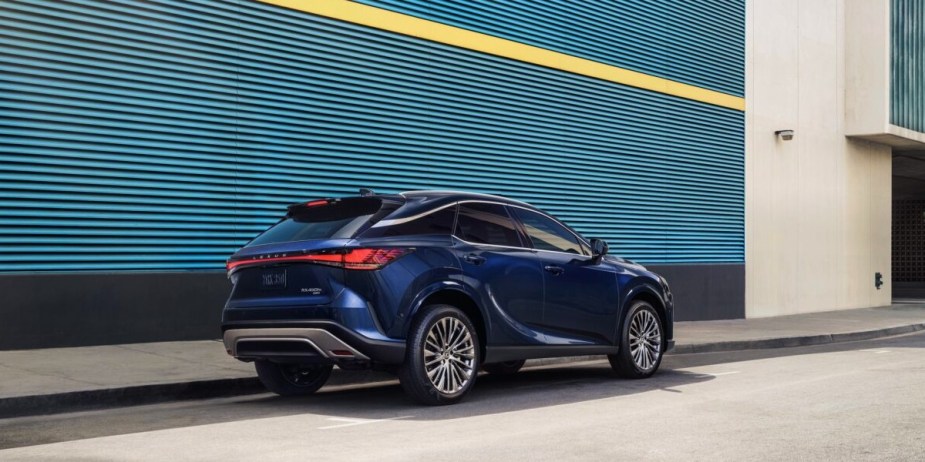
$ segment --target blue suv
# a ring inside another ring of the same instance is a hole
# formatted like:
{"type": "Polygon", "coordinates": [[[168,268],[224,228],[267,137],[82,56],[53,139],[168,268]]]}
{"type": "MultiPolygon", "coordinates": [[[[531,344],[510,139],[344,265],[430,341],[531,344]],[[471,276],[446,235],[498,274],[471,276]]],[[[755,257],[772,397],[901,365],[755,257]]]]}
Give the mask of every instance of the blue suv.
{"type": "Polygon", "coordinates": [[[672,295],[665,279],[630,261],[607,255],[608,245],[599,239],[588,240],[548,214],[525,203],[497,196],[447,191],[421,191],[378,195],[363,189],[360,196],[316,200],[289,206],[285,217],[233,255],[226,264],[233,288],[222,315],[223,340],[228,353],[239,360],[255,362],[257,374],[268,389],[281,395],[313,394],[327,381],[334,365],[345,369],[372,368],[396,372],[405,391],[419,402],[432,405],[456,403],[473,387],[480,369],[504,375],[517,372],[528,358],[606,354],[619,377],[647,378],[657,371],[663,354],[672,346],[673,308],[672,295]]]}

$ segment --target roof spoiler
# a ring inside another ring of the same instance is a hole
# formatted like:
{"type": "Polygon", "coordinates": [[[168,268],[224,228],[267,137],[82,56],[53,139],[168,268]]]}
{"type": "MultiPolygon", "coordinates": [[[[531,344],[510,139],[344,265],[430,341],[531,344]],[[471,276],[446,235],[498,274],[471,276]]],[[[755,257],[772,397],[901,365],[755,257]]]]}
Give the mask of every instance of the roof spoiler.
{"type": "Polygon", "coordinates": [[[299,210],[303,210],[307,208],[316,207],[339,203],[343,200],[351,200],[363,198],[376,198],[383,201],[394,202],[403,202],[403,197],[388,194],[384,195],[377,195],[372,189],[366,188],[359,188],[360,196],[350,196],[342,198],[327,198],[315,199],[304,202],[295,203],[287,206],[287,216],[291,216],[295,212],[299,210]]]}

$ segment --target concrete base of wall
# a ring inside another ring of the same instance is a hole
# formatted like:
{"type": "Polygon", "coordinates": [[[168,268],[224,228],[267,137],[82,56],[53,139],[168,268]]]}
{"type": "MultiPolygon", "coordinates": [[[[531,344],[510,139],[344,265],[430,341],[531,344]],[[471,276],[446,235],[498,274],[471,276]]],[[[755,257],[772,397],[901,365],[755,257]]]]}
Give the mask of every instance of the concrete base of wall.
{"type": "MultiPolygon", "coordinates": [[[[153,273],[86,273],[9,275],[0,277],[0,294],[4,295],[0,309],[0,350],[23,349],[186,340],[219,339],[221,311],[231,287],[223,272],[189,272],[153,273]]],[[[676,301],[676,321],[743,318],[744,314],[744,264],[728,264],[724,265],[654,265],[649,267],[666,277],[671,285],[676,301]]]]}
{"type": "Polygon", "coordinates": [[[4,299],[0,306],[0,349],[22,349],[220,338],[220,315],[231,286],[223,272],[173,272],[169,273],[84,273],[11,275],[0,277],[0,293],[4,299]]]}
{"type": "Polygon", "coordinates": [[[893,282],[893,288],[892,293],[893,299],[925,299],[925,282],[893,282]]]}
{"type": "Polygon", "coordinates": [[[730,319],[740,319],[745,317],[745,264],[700,264],[698,265],[647,265],[648,269],[657,272],[667,279],[674,295],[675,303],[675,321],[692,321],[730,319]]]}

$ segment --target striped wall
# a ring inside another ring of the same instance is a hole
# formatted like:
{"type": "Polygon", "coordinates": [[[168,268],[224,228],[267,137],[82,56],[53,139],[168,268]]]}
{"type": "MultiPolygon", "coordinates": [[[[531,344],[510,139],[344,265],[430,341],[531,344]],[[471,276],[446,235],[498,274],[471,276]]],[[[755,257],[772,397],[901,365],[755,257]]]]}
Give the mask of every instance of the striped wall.
{"type": "MultiPolygon", "coordinates": [[[[588,236],[607,238],[614,253],[649,263],[741,262],[743,258],[743,112],[248,0],[55,1],[0,1],[0,271],[220,269],[226,256],[276,220],[288,203],[309,198],[352,194],[361,186],[385,192],[427,188],[458,189],[500,194],[528,201],[560,217],[588,236]]],[[[741,65],[738,72],[705,70],[691,75],[638,67],[659,74],[741,95],[741,65]]],[[[690,51],[680,47],[661,62],[690,59],[690,51]]],[[[573,29],[582,27],[574,16],[550,12],[573,29]]],[[[651,28],[673,28],[663,17],[650,17],[651,28]]],[[[589,57],[630,66],[629,62],[576,50],[589,57]]],[[[594,12],[623,22],[618,10],[594,12]]],[[[725,24],[732,20],[718,15],[712,21],[725,24]]]]}
{"type": "Polygon", "coordinates": [[[744,95],[744,0],[630,0],[584,1],[555,0],[545,1],[523,0],[354,0],[359,2],[541,47],[740,96],[744,95]]]}
{"type": "Polygon", "coordinates": [[[891,124],[920,132],[925,132],[925,2],[918,0],[892,0],[891,15],[891,124]]]}

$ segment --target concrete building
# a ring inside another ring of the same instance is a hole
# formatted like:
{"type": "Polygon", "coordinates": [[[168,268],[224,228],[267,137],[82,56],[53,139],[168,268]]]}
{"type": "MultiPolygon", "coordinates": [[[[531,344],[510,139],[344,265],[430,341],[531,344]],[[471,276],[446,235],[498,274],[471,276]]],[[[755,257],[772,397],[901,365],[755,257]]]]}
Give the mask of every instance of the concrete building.
{"type": "Polygon", "coordinates": [[[528,201],[560,217],[586,235],[608,239],[612,252],[641,262],[665,274],[676,293],[678,320],[756,317],[889,304],[893,295],[915,295],[925,278],[925,82],[925,5],[915,0],[643,1],[584,2],[360,0],[45,1],[0,1],[0,293],[0,349],[214,337],[227,288],[222,265],[229,254],[278,219],[286,204],[318,197],[354,194],[360,186],[388,192],[416,189],[459,189],[499,194],[528,201]]]}
{"type": "MultiPolygon", "coordinates": [[[[746,316],[755,317],[888,305],[895,290],[891,258],[903,259],[922,250],[922,235],[910,236],[906,228],[893,230],[893,155],[917,164],[925,160],[913,151],[925,149],[925,30],[925,4],[916,1],[826,0],[793,0],[772,2],[752,1],[747,8],[746,47],[746,316]],[[897,240],[915,240],[914,246],[893,256],[890,236],[896,232],[897,240]],[[794,129],[794,139],[784,142],[775,131],[794,129]],[[882,285],[875,284],[879,273],[882,285]]],[[[925,199],[921,173],[915,181],[896,184],[899,193],[925,199]]],[[[899,168],[896,174],[917,176],[908,168],[899,168]]]]}

